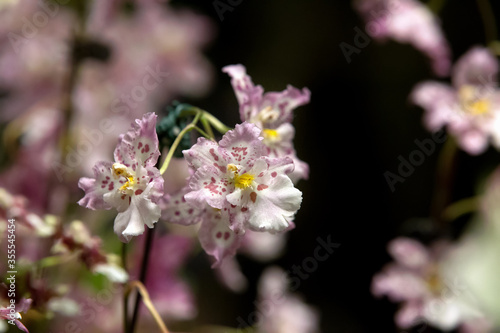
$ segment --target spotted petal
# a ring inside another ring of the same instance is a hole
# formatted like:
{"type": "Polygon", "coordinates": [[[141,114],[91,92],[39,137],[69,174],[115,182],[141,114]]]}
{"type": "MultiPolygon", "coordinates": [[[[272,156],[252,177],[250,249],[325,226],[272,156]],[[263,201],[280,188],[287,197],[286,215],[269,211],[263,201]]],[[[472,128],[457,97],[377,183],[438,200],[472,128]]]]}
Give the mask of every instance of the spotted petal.
{"type": "Polygon", "coordinates": [[[243,122],[249,120],[255,116],[260,110],[258,108],[261,101],[264,89],[260,86],[255,86],[252,81],[250,76],[247,75],[245,67],[240,64],[234,65],[225,66],[222,70],[231,77],[231,83],[240,107],[240,118],[243,122]]]}
{"type": "Polygon", "coordinates": [[[246,168],[240,171],[245,172],[253,166],[253,161],[257,158],[265,154],[265,147],[260,136],[261,130],[256,125],[246,122],[242,124],[236,125],[234,130],[228,131],[219,142],[220,152],[225,155],[227,160],[231,163],[244,166],[246,168]]]}
{"type": "Polygon", "coordinates": [[[167,208],[162,211],[162,219],[168,222],[173,223],[184,225],[190,225],[199,223],[202,219],[203,215],[205,211],[205,205],[194,205],[189,203],[184,199],[184,195],[191,190],[187,187],[186,187],[175,193],[171,196],[167,204],[167,208]]]}
{"type": "Polygon", "coordinates": [[[85,191],[85,195],[82,199],[78,201],[78,204],[84,207],[95,210],[98,209],[110,209],[114,206],[104,200],[104,195],[120,187],[121,185],[118,180],[113,177],[111,169],[113,163],[109,162],[97,162],[93,169],[95,179],[93,178],[82,177],[78,184],[79,188],[85,191]]]}
{"type": "Polygon", "coordinates": [[[276,128],[282,124],[291,122],[293,119],[293,110],[298,107],[309,103],[311,93],[306,87],[301,90],[289,85],[288,85],[286,89],[281,92],[271,92],[265,93],[261,103],[259,111],[269,106],[273,109],[279,111],[279,116],[274,123],[269,124],[271,127],[276,128]]]}
{"type": "Polygon", "coordinates": [[[213,256],[216,260],[212,267],[216,267],[220,265],[225,258],[234,256],[240,244],[240,237],[231,230],[228,226],[228,222],[224,215],[217,210],[210,209],[200,228],[198,235],[202,246],[207,253],[213,256]]]}
{"type": "Polygon", "coordinates": [[[147,167],[151,167],[155,165],[160,154],[158,147],[158,139],[156,131],[156,123],[157,115],[154,113],[146,113],[142,119],[136,119],[134,123],[132,123],[131,128],[126,134],[120,136],[118,144],[114,152],[115,160],[116,161],[131,167],[135,170],[134,165],[142,165],[147,167]]]}
{"type": "Polygon", "coordinates": [[[234,187],[230,181],[226,176],[226,174],[215,168],[207,166],[204,166],[197,170],[191,179],[189,184],[191,191],[184,196],[187,202],[192,205],[203,205],[207,204],[214,208],[221,209],[225,202],[226,194],[233,191],[234,187]]]}
{"type": "Polygon", "coordinates": [[[219,145],[215,142],[202,137],[197,139],[197,143],[188,150],[183,151],[184,156],[189,166],[196,170],[203,166],[213,166],[225,172],[227,163],[222,154],[219,153],[218,146],[219,145]]]}

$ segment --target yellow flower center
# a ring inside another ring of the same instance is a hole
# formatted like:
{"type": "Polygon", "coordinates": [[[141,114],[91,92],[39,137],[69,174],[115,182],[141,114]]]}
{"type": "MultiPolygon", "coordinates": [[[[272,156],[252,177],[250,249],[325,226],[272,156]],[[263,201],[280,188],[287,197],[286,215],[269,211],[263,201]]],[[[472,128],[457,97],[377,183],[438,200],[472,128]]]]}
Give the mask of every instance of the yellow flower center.
{"type": "Polygon", "coordinates": [[[460,102],[464,110],[468,113],[475,116],[480,115],[484,115],[490,112],[490,101],[486,98],[480,98],[478,90],[474,87],[469,85],[465,85],[460,88],[458,95],[460,102]]]}
{"type": "Polygon", "coordinates": [[[438,267],[434,265],[432,265],[427,273],[425,280],[428,290],[432,293],[436,295],[442,293],[445,286],[440,273],[438,267]]]}
{"type": "Polygon", "coordinates": [[[134,184],[135,184],[134,178],[133,176],[129,176],[125,178],[127,178],[127,182],[118,189],[123,192],[125,192],[124,191],[133,189],[134,184]]]}
{"type": "Polygon", "coordinates": [[[236,187],[242,189],[249,187],[252,183],[255,177],[252,175],[247,173],[243,173],[245,174],[239,175],[236,174],[234,179],[236,187]]]}
{"type": "Polygon", "coordinates": [[[133,190],[134,184],[135,186],[135,181],[134,174],[131,172],[129,170],[125,165],[118,163],[114,163],[112,167],[113,175],[115,179],[117,179],[123,176],[128,180],[118,189],[122,192],[124,192],[128,190],[133,190]]]}
{"type": "Polygon", "coordinates": [[[264,129],[262,132],[264,138],[270,140],[274,140],[272,141],[279,139],[279,133],[276,131],[278,130],[270,129],[264,129]]]}
{"type": "Polygon", "coordinates": [[[241,175],[239,175],[238,170],[236,165],[232,164],[228,164],[227,166],[227,170],[232,172],[234,176],[234,181],[235,187],[239,188],[240,189],[244,189],[250,186],[251,186],[252,183],[255,177],[254,175],[248,173],[244,173],[241,175]]]}

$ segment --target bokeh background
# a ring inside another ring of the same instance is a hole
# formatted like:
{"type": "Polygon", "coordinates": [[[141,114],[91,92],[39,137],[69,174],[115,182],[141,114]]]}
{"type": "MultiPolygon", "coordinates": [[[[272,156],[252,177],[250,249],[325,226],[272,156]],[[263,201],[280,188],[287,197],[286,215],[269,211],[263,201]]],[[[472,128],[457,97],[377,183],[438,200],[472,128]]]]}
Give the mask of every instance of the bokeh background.
{"type": "MultiPolygon", "coordinates": [[[[214,84],[204,96],[199,98],[181,97],[176,99],[206,109],[229,125],[239,122],[236,102],[229,78],[220,69],[226,65],[240,63],[245,65],[254,82],[261,85],[268,91],[282,91],[288,83],[298,88],[307,87],[312,92],[310,104],[297,108],[293,124],[296,128],[295,146],[299,158],[310,164],[310,178],[299,182],[298,186],[303,192],[303,203],[296,219],[297,227],[289,235],[286,251],[275,263],[288,271],[312,255],[318,244],[317,238],[330,238],[341,246],[306,279],[302,280],[297,292],[321,312],[321,332],[398,332],[392,319],[398,306],[384,299],[375,299],[370,292],[371,279],[390,259],[386,252],[387,242],[399,235],[416,235],[430,238],[431,231],[426,231],[435,182],[435,173],[441,144],[403,183],[397,184],[393,193],[384,178],[385,171],[397,172],[399,155],[408,156],[416,147],[414,141],[432,137],[422,126],[422,111],[409,102],[408,96],[415,84],[425,79],[435,79],[425,56],[410,46],[390,41],[380,44],[373,40],[348,62],[340,47],[343,42],[353,45],[357,27],[364,31],[365,25],[354,9],[351,1],[329,0],[291,0],[241,1],[220,16],[212,1],[173,0],[169,3],[174,7],[187,8],[211,18],[215,33],[212,41],[203,51],[215,70],[214,84]]],[[[235,294],[222,287],[210,272],[209,261],[199,255],[187,267],[198,278],[196,291],[199,308],[198,323],[238,326],[237,317],[244,318],[254,311],[255,286],[265,266],[243,256],[239,257],[243,272],[249,278],[250,288],[242,294],[235,294]]],[[[444,32],[451,46],[454,60],[473,46],[485,42],[483,22],[475,0],[445,1],[439,13],[444,32]]],[[[459,199],[473,195],[478,182],[498,161],[498,153],[491,150],[480,156],[472,158],[461,152],[452,197],[459,199]]],[[[465,219],[456,223],[456,234],[460,232],[465,219]]],[[[500,13],[500,5],[492,1],[496,13],[500,13]]]]}
{"type": "MultiPolygon", "coordinates": [[[[297,109],[294,122],[297,130],[295,142],[298,156],[310,164],[310,179],[297,184],[304,194],[303,205],[297,217],[297,229],[290,234],[287,251],[280,263],[287,270],[313,253],[317,237],[328,235],[342,246],[325,262],[319,264],[318,270],[302,283],[298,291],[321,310],[323,332],[398,332],[392,319],[398,306],[385,299],[375,299],[370,292],[371,279],[390,259],[386,251],[387,242],[399,235],[414,235],[431,240],[428,222],[438,159],[442,144],[437,144],[436,151],[402,183],[397,183],[392,193],[383,175],[386,171],[397,173],[399,155],[406,157],[416,148],[414,139],[423,140],[432,136],[422,125],[422,110],[410,103],[408,96],[416,83],[424,80],[435,79],[425,56],[411,46],[391,41],[379,43],[373,40],[348,62],[339,45],[344,42],[354,46],[355,27],[365,31],[365,22],[361,20],[350,1],[305,1],[274,0],[263,2],[244,1],[231,12],[226,12],[222,22],[210,2],[188,1],[172,2],[181,5],[187,4],[213,18],[218,28],[218,37],[207,52],[217,68],[234,63],[243,63],[255,82],[270,90],[282,90],[285,84],[309,88],[312,92],[310,104],[297,109]]],[[[459,1],[445,1],[438,15],[455,60],[474,45],[485,45],[484,23],[475,1],[459,1]]],[[[459,162],[452,194],[455,199],[465,198],[474,194],[478,183],[498,161],[498,152],[490,150],[478,158],[459,153],[459,162]]],[[[234,116],[232,110],[236,104],[224,73],[220,73],[214,92],[202,103],[214,111],[234,116]]],[[[467,221],[466,217],[456,223],[457,235],[467,221]]],[[[232,316],[223,316],[230,320],[241,311],[241,303],[232,316]]],[[[495,14],[500,12],[498,3],[492,2],[495,14]]],[[[424,332],[434,332],[428,326],[424,332]]],[[[421,325],[414,332],[422,331],[421,325]]]]}

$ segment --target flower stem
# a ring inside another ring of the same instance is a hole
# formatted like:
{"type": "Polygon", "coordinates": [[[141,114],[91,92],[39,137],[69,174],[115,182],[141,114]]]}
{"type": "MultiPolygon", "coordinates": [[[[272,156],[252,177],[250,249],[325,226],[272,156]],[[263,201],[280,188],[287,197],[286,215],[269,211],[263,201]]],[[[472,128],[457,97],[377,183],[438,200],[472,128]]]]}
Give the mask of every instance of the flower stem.
{"type": "Polygon", "coordinates": [[[431,209],[431,216],[435,219],[439,227],[442,231],[448,222],[443,217],[443,212],[450,202],[452,198],[451,197],[453,182],[456,164],[456,160],[458,155],[458,148],[454,139],[450,136],[448,136],[447,140],[441,152],[438,163],[436,177],[436,187],[431,209]]]}
{"type": "Polygon", "coordinates": [[[214,116],[208,112],[200,108],[191,106],[191,107],[183,109],[182,113],[181,111],[181,116],[184,116],[201,114],[200,119],[203,124],[209,124],[213,126],[219,133],[224,134],[231,129],[231,128],[227,126],[224,124],[214,116]]]}
{"type": "Polygon", "coordinates": [[[484,28],[486,43],[484,44],[489,44],[497,39],[497,27],[494,12],[489,1],[490,0],[477,0],[477,4],[482,20],[484,28]]]}
{"type": "Polygon", "coordinates": [[[144,284],[139,281],[132,281],[129,284],[130,291],[129,289],[126,294],[127,294],[132,290],[130,289],[136,288],[138,291],[138,295],[141,295],[144,301],[144,303],[152,315],[156,322],[160,328],[162,333],[169,333],[168,329],[155,308],[144,285],[144,284]]]}
{"type": "Polygon", "coordinates": [[[215,117],[211,114],[205,111],[201,110],[202,112],[202,118],[210,123],[216,130],[222,134],[224,134],[231,129],[220,121],[215,117]]]}
{"type": "Polygon", "coordinates": [[[197,123],[201,116],[201,112],[197,112],[193,121],[184,128],[177,136],[171,147],[170,147],[167,155],[164,161],[160,170],[160,174],[164,174],[167,169],[176,149],[180,143],[184,135],[190,131],[197,128],[195,125],[197,123]]]}
{"type": "Polygon", "coordinates": [[[181,117],[185,116],[194,115],[194,119],[185,127],[183,129],[177,136],[169,150],[160,170],[160,174],[164,174],[166,171],[173,156],[175,151],[179,145],[184,135],[194,129],[204,136],[208,138],[214,139],[214,134],[210,126],[211,125],[218,131],[223,134],[224,134],[231,129],[222,123],[215,117],[206,111],[195,107],[184,108],[181,113],[181,117]],[[204,127],[204,130],[196,126],[196,125],[199,120],[204,127]]]}
{"type": "MultiPolygon", "coordinates": [[[[154,228],[147,228],[146,236],[143,255],[140,272],[139,281],[141,284],[145,284],[145,282],[147,275],[147,271],[149,259],[153,241],[154,233],[154,228]]],[[[141,299],[141,293],[138,293],[136,297],[132,317],[128,328],[129,330],[125,333],[134,333],[137,322],[139,315],[139,307],[141,299]]]]}
{"type": "Polygon", "coordinates": [[[451,204],[444,210],[442,215],[444,219],[448,221],[452,221],[463,215],[474,212],[478,209],[481,197],[472,197],[470,198],[466,198],[458,201],[451,204]]]}

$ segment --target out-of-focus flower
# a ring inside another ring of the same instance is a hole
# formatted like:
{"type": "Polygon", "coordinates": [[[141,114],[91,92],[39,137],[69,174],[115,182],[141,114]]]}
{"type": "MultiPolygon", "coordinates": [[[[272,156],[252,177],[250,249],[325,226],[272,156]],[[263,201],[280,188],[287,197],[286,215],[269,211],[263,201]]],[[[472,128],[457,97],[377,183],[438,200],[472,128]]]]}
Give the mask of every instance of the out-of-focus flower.
{"type": "Polygon", "coordinates": [[[108,209],[115,208],[119,212],[115,220],[114,227],[115,232],[123,242],[128,242],[132,237],[143,233],[145,224],[151,229],[161,216],[158,204],[164,193],[164,180],[155,165],[159,156],[158,140],[155,127],[157,116],[153,113],[148,113],[132,124],[132,128],[124,135],[120,136],[118,144],[114,152],[115,163],[107,162],[98,162],[94,168],[94,178],[80,178],[79,187],[85,191],[85,196],[78,203],[82,206],[92,209],[108,209]]]}
{"type": "Polygon", "coordinates": [[[449,244],[436,243],[432,248],[428,249],[418,241],[400,236],[389,243],[388,250],[394,259],[393,263],[388,264],[382,271],[374,276],[372,283],[372,293],[377,297],[386,296],[393,302],[401,302],[402,305],[395,318],[396,324],[401,328],[406,329],[423,322],[442,330],[449,330],[459,328],[463,324],[484,320],[484,315],[476,305],[468,287],[446,269],[443,263],[451,249],[449,244]]]}
{"type": "Polygon", "coordinates": [[[439,21],[431,11],[423,4],[415,0],[359,0],[355,1],[355,7],[366,22],[366,30],[368,34],[376,40],[383,41],[389,38],[401,43],[408,43],[429,57],[432,63],[432,68],[435,73],[440,76],[448,75],[451,63],[450,49],[447,41],[439,25],[439,21]]]}
{"type": "Polygon", "coordinates": [[[480,209],[458,240],[456,249],[450,253],[446,262],[447,269],[467,287],[475,297],[476,302],[487,316],[489,323],[495,330],[484,330],[484,332],[496,332],[500,327],[500,291],[498,277],[500,273],[500,268],[497,263],[500,250],[500,211],[498,203],[500,199],[500,170],[498,167],[491,175],[486,178],[485,187],[481,196],[480,209]]]}
{"type": "MultiPolygon", "coordinates": [[[[85,133],[94,132],[103,121],[113,125],[104,133],[110,138],[114,134],[118,135],[135,118],[140,118],[144,112],[158,112],[174,99],[182,96],[197,97],[204,96],[213,85],[214,70],[212,64],[203,54],[203,49],[214,37],[214,27],[209,18],[187,9],[174,8],[168,3],[160,3],[156,1],[135,1],[132,9],[126,1],[93,1],[86,24],[86,34],[89,40],[101,44],[109,53],[109,57],[104,61],[86,61],[80,65],[79,77],[73,96],[74,111],[72,134],[75,142],[89,139],[85,133]]],[[[113,150],[115,142],[103,138],[98,144],[94,144],[91,151],[79,165],[81,171],[87,170],[98,161],[103,160],[113,150]]]]}
{"type": "MultiPolygon", "coordinates": [[[[60,226],[60,220],[57,216],[48,214],[44,215],[39,215],[31,210],[30,201],[25,197],[18,195],[13,195],[3,188],[0,188],[0,253],[7,258],[7,232],[15,232],[15,241],[24,245],[20,247],[16,247],[16,261],[19,266],[28,266],[50,254],[44,245],[49,241],[48,239],[56,234],[60,226]]],[[[0,262],[0,271],[7,271],[7,261],[0,262]]]]}
{"type": "Polygon", "coordinates": [[[128,279],[128,274],[117,263],[119,260],[112,255],[104,253],[101,248],[101,238],[91,235],[89,231],[81,221],[73,221],[62,233],[52,248],[52,252],[59,254],[68,254],[77,253],[80,260],[94,273],[100,273],[106,276],[111,282],[125,283],[128,279]]]}
{"type": "Polygon", "coordinates": [[[288,291],[288,281],[286,273],[279,267],[272,266],[266,269],[263,273],[259,281],[258,292],[257,308],[266,310],[262,312],[256,327],[258,333],[315,333],[319,332],[319,314],[317,310],[303,301],[299,296],[288,291]]]}
{"type": "Polygon", "coordinates": [[[91,74],[111,88],[112,101],[104,110],[110,111],[115,115],[139,117],[138,113],[154,111],[165,103],[180,95],[194,97],[202,96],[211,88],[213,79],[213,67],[202,53],[202,48],[213,38],[214,28],[208,18],[190,11],[172,7],[168,4],[153,2],[135,2],[134,11],[123,10],[123,3],[116,1],[112,4],[97,1],[86,25],[88,35],[108,45],[111,50],[111,56],[106,64],[102,65],[100,71],[91,74]]]}
{"type": "Polygon", "coordinates": [[[481,47],[473,47],[456,62],[452,74],[452,86],[434,81],[422,82],[415,87],[411,95],[412,102],[425,109],[425,125],[431,131],[436,131],[445,125],[448,131],[457,139],[460,147],[470,154],[475,155],[482,153],[487,149],[490,139],[495,147],[500,148],[500,94],[497,88],[496,76],[498,72],[498,61],[488,49],[481,47]]]}
{"type": "Polygon", "coordinates": [[[11,155],[12,161],[11,165],[3,170],[0,176],[0,186],[15,194],[24,196],[30,202],[30,210],[42,215],[49,209],[53,198],[49,190],[54,176],[54,160],[58,159],[57,145],[56,145],[61,123],[61,114],[59,110],[52,108],[34,107],[10,123],[4,135],[4,139],[8,144],[5,151],[11,155]],[[16,142],[19,143],[16,149],[16,142]]]}
{"type": "Polygon", "coordinates": [[[279,232],[288,228],[301,203],[301,192],[293,186],[292,180],[287,176],[293,169],[293,161],[289,158],[271,158],[266,155],[266,148],[261,141],[261,129],[254,125],[246,122],[236,126],[234,130],[228,131],[218,143],[202,138],[190,149],[184,152],[185,157],[189,164],[195,171],[189,183],[191,191],[184,196],[185,200],[192,205],[207,205],[219,210],[223,219],[228,219],[230,228],[237,233],[243,233],[247,228],[257,231],[279,232]]]}
{"type": "Polygon", "coordinates": [[[17,4],[0,11],[0,80],[0,87],[10,93],[1,101],[2,111],[0,120],[4,121],[12,119],[34,107],[58,108],[62,99],[63,87],[69,68],[70,45],[75,18],[72,12],[62,6],[39,2],[20,0],[17,4]],[[42,16],[46,16],[46,21],[33,21],[42,16]],[[52,13],[50,17],[46,12],[52,13]]]}
{"type": "Polygon", "coordinates": [[[108,333],[123,333],[123,328],[122,324],[123,308],[122,304],[123,296],[122,284],[112,284],[98,290],[91,291],[85,288],[80,288],[76,286],[67,292],[65,298],[52,299],[49,304],[59,315],[52,320],[48,332],[63,332],[70,327],[77,328],[83,332],[108,333]],[[64,313],[64,317],[60,315],[61,312],[64,313]]]}
{"type": "Polygon", "coordinates": [[[259,127],[262,131],[263,142],[267,149],[269,157],[283,157],[288,156],[293,160],[295,167],[293,171],[288,175],[295,183],[300,179],[308,179],[309,169],[308,164],[298,159],[294,148],[293,141],[295,130],[291,123],[293,119],[293,110],[298,107],[308,103],[310,99],[310,91],[306,88],[300,90],[289,85],[286,90],[279,92],[270,92],[264,93],[262,86],[255,86],[252,81],[250,76],[247,75],[245,67],[241,65],[230,65],[223,68],[223,71],[230,75],[231,79],[231,83],[238,101],[241,121],[253,123],[259,127]]]}
{"type": "MultiPolygon", "coordinates": [[[[285,232],[270,234],[272,233],[263,233],[247,230],[241,244],[240,252],[260,262],[268,262],[277,258],[282,254],[285,249],[287,232],[285,232]]],[[[289,228],[284,231],[289,231],[295,227],[295,225],[292,221],[289,228]]]]}
{"type": "Polygon", "coordinates": [[[21,330],[24,332],[29,333],[28,329],[24,325],[20,320],[22,317],[20,312],[27,312],[31,305],[32,300],[23,298],[18,304],[14,303],[10,303],[5,307],[0,307],[0,319],[3,319],[14,324],[21,330]]]}
{"type": "Polygon", "coordinates": [[[235,257],[229,257],[222,262],[217,268],[215,272],[216,276],[221,284],[233,292],[237,292],[236,293],[244,291],[248,285],[248,281],[246,277],[242,272],[239,264],[235,257]]]}
{"type": "Polygon", "coordinates": [[[39,237],[48,237],[54,235],[59,224],[57,217],[52,215],[45,215],[43,218],[29,210],[29,202],[25,197],[11,194],[3,188],[0,188],[0,222],[7,223],[7,219],[14,219],[17,225],[22,225],[39,237]]]}

